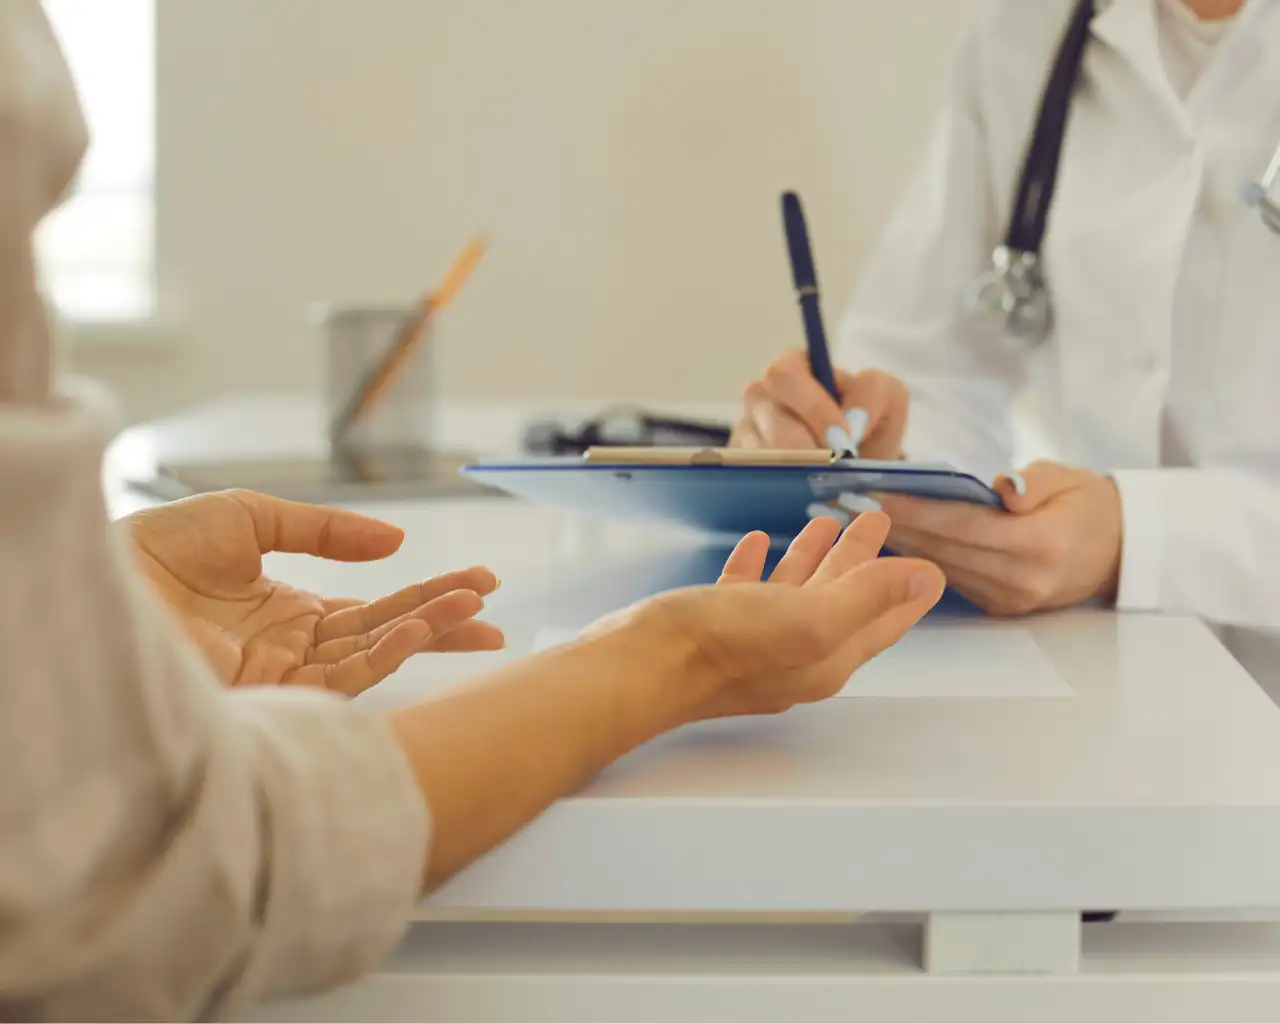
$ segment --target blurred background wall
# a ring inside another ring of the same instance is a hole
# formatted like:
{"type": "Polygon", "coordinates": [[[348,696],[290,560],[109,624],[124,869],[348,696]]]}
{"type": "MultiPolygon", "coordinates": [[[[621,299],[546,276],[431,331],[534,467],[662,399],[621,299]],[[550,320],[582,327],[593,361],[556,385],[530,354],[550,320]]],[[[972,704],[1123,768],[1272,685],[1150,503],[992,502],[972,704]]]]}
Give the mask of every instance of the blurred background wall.
{"type": "Polygon", "coordinates": [[[311,300],[374,302],[411,300],[437,279],[470,235],[487,231],[493,248],[444,321],[438,340],[441,388],[453,396],[729,400],[777,347],[800,341],[777,214],[778,191],[796,187],[806,202],[830,320],[835,321],[911,167],[942,95],[951,52],[978,4],[969,0],[327,0],[155,0],[155,321],[74,332],[74,365],[111,382],[134,420],[234,390],[301,390],[318,386],[321,362],[304,310],[311,300]]]}

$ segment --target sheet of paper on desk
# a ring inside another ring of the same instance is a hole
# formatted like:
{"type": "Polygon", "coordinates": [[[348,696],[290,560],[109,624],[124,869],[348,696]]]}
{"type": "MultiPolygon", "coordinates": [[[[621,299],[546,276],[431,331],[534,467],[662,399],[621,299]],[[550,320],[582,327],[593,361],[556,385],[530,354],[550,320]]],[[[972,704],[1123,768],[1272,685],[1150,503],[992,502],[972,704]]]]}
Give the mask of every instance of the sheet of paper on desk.
{"type": "MultiPolygon", "coordinates": [[[[1026,628],[1015,624],[966,624],[932,624],[912,630],[895,646],[882,653],[853,676],[840,693],[840,697],[879,697],[902,698],[943,697],[1072,697],[1073,692],[1026,628]]],[[[544,629],[534,639],[535,652],[574,640],[578,630],[544,629]]]]}

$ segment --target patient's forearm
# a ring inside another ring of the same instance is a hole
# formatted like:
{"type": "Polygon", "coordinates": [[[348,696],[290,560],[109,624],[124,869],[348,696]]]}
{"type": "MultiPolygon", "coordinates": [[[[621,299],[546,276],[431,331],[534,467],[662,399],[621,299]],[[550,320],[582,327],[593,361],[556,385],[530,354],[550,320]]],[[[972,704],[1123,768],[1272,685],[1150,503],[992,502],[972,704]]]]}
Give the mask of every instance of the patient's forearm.
{"type": "Polygon", "coordinates": [[[432,843],[424,886],[433,888],[521,828],[557,799],[577,791],[586,780],[624,754],[664,732],[697,718],[711,686],[707,671],[697,668],[690,643],[659,634],[646,623],[637,623],[608,634],[522,660],[438,698],[391,712],[390,724],[409,757],[433,816],[432,843]]]}

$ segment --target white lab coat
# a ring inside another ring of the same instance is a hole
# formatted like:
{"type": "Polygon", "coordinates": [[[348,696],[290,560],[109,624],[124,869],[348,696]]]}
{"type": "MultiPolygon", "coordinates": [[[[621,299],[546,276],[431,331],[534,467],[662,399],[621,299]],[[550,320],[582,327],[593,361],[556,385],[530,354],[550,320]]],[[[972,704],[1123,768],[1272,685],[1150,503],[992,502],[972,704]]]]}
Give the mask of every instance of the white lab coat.
{"type": "Polygon", "coordinates": [[[1228,648],[1280,699],[1280,241],[1239,198],[1244,182],[1261,176],[1280,134],[1280,0],[1249,0],[1184,102],[1169,84],[1160,53],[1153,0],[1100,2],[1070,120],[1042,258],[1057,318],[1053,337],[1034,351],[1011,350],[998,334],[966,314],[961,297],[1001,241],[1026,142],[1072,0],[1002,0],[975,26],[959,53],[947,98],[925,155],[868,267],[842,328],[839,361],[849,369],[877,367],[901,376],[914,395],[905,447],[915,458],[944,458],[989,478],[1011,467],[1016,447],[1011,414],[1018,396],[1029,392],[1058,458],[1114,475],[1123,500],[1124,540],[1119,605],[1123,609],[1193,611],[1218,628],[1228,648]]]}

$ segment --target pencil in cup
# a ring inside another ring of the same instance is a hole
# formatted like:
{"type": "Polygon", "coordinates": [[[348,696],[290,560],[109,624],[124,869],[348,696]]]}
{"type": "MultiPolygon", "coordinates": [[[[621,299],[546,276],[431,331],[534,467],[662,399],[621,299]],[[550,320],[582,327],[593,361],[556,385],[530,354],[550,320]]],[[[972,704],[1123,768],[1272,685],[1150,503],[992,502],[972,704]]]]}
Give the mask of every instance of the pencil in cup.
{"type": "Polygon", "coordinates": [[[338,441],[381,402],[403,372],[405,367],[427,339],[432,318],[451,302],[479,262],[487,248],[487,240],[482,236],[477,236],[466,245],[438,287],[424,297],[398,334],[386,355],[370,370],[352,396],[351,400],[331,423],[330,434],[332,440],[338,441]]]}
{"type": "MultiPolygon", "coordinates": [[[[363,450],[430,446],[433,363],[429,346],[435,338],[417,342],[379,389],[377,401],[356,418],[357,401],[373,387],[375,378],[421,316],[419,305],[399,306],[349,307],[331,310],[321,323],[325,334],[327,411],[331,450],[348,455],[363,450]]],[[[429,318],[420,328],[433,335],[437,324],[429,318]]]]}

